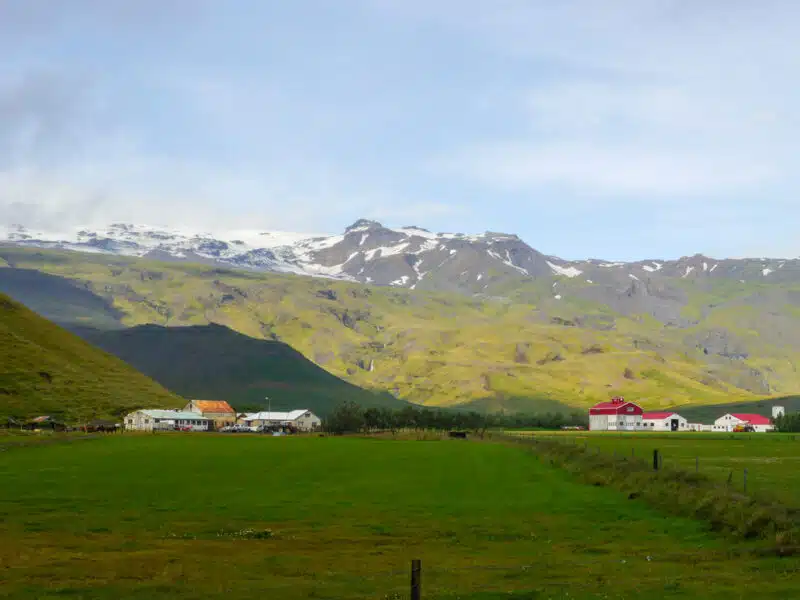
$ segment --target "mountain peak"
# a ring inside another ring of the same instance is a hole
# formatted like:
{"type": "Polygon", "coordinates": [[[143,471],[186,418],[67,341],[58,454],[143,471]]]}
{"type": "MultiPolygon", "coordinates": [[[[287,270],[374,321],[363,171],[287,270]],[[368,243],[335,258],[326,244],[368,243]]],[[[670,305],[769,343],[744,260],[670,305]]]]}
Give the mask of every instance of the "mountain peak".
{"type": "Polygon", "coordinates": [[[345,229],[345,232],[350,232],[357,231],[383,228],[383,225],[379,222],[372,220],[361,218],[363,219],[359,219],[351,225],[345,229]]]}

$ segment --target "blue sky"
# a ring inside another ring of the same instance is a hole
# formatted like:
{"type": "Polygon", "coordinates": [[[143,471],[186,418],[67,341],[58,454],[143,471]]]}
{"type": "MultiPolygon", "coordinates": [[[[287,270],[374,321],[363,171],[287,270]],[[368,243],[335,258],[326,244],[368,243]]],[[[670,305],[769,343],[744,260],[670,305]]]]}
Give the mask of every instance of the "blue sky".
{"type": "Polygon", "coordinates": [[[702,0],[248,0],[0,0],[0,172],[0,219],[52,228],[63,223],[98,224],[121,220],[216,229],[240,227],[335,233],[362,216],[394,225],[418,225],[436,231],[517,233],[537,250],[569,258],[600,257],[611,259],[669,258],[700,252],[715,256],[800,256],[798,196],[800,143],[800,47],[795,41],[800,5],[791,1],[702,0]]]}

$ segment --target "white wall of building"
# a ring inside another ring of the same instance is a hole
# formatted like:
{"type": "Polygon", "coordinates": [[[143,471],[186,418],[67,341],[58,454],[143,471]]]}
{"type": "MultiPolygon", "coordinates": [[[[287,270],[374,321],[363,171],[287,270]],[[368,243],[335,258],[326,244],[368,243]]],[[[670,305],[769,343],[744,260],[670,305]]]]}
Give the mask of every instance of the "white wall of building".
{"type": "Polygon", "coordinates": [[[209,431],[209,420],[195,414],[180,411],[158,410],[139,410],[125,416],[123,423],[124,429],[132,431],[145,431],[174,430],[176,426],[180,428],[188,428],[192,431],[209,431]]]}
{"type": "Polygon", "coordinates": [[[642,419],[642,431],[658,431],[662,432],[666,431],[689,431],[689,427],[688,420],[678,414],[674,414],[667,417],[659,419],[642,419]],[[677,420],[677,429],[673,430],[672,425],[673,420],[677,420]]]}
{"type": "MultiPolygon", "coordinates": [[[[714,431],[721,432],[732,432],[737,425],[744,425],[748,422],[739,419],[731,414],[726,414],[714,421],[714,431]]],[[[755,432],[768,432],[774,430],[774,425],[770,424],[755,424],[753,427],[755,432]]]]}

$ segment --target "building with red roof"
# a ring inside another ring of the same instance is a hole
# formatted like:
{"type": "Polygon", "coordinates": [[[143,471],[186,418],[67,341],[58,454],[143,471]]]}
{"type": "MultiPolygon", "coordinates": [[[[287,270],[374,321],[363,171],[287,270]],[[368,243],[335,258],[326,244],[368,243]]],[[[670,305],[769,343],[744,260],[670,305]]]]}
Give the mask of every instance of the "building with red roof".
{"type": "Polygon", "coordinates": [[[689,431],[688,420],[677,413],[676,412],[651,412],[643,413],[642,418],[642,430],[647,431],[689,431]]]}
{"type": "Polygon", "coordinates": [[[623,397],[614,397],[608,402],[602,402],[589,409],[589,429],[599,431],[641,431],[643,409],[634,403],[625,401],[623,397]]]}
{"type": "Polygon", "coordinates": [[[236,414],[233,408],[226,401],[212,400],[191,400],[182,410],[196,413],[212,421],[214,428],[220,428],[236,424],[236,414]]]}
{"type": "Polygon", "coordinates": [[[771,419],[762,415],[746,413],[728,413],[715,420],[713,430],[729,432],[734,430],[737,426],[752,426],[755,432],[767,432],[775,429],[771,419]]]}

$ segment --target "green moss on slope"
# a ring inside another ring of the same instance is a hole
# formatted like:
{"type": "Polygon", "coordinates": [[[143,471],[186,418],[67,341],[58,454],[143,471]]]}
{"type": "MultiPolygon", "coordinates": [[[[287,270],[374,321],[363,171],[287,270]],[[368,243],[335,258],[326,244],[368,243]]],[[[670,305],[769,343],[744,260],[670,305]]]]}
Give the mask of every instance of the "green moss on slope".
{"type": "Polygon", "coordinates": [[[48,321],[4,295],[0,295],[0,417],[28,417],[47,414],[71,420],[85,420],[97,417],[114,417],[139,407],[176,407],[181,405],[182,400],[120,360],[92,346],[75,335],[48,321]]]}

